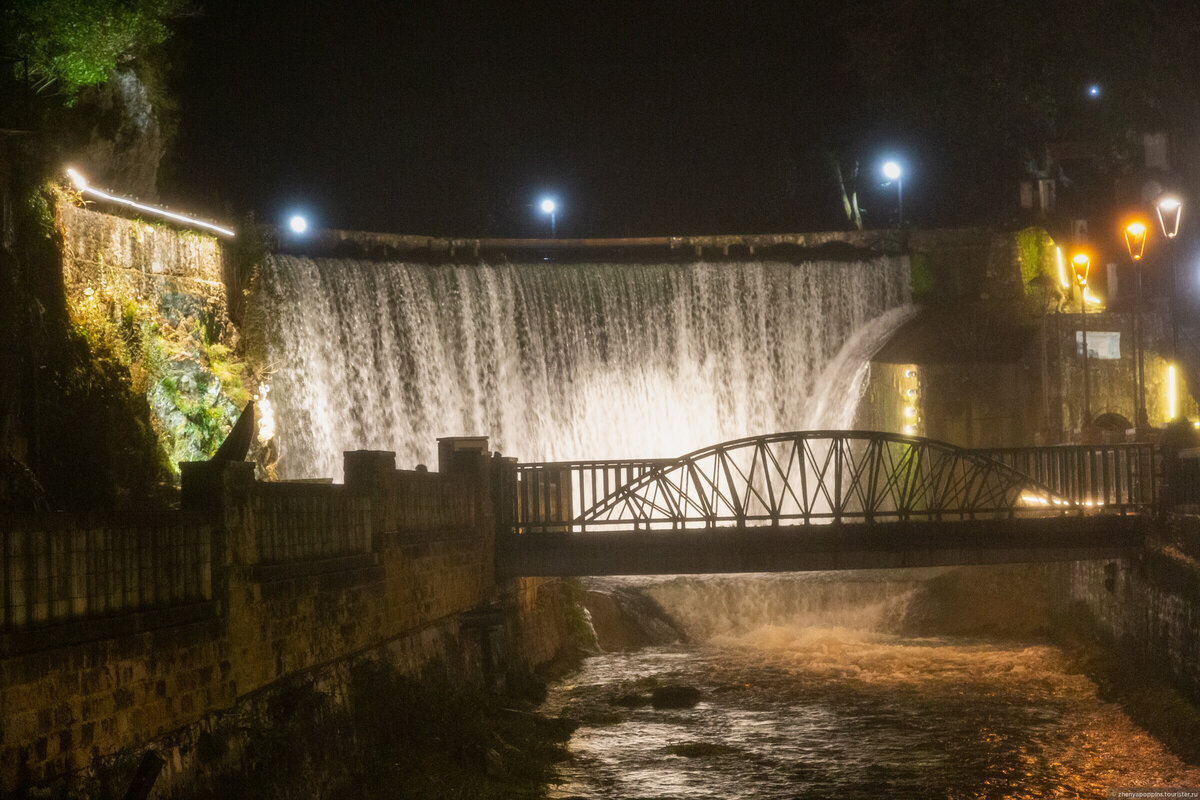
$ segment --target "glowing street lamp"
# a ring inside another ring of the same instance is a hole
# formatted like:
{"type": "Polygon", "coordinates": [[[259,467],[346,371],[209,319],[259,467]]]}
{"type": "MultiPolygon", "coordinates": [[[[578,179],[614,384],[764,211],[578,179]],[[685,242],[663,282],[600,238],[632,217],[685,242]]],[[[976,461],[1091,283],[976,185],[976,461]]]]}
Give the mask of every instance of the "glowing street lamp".
{"type": "Polygon", "coordinates": [[[1090,407],[1090,382],[1088,364],[1087,322],[1086,313],[1087,280],[1090,269],[1090,257],[1084,252],[1080,251],[1073,255],[1071,262],[1077,281],[1081,288],[1080,302],[1082,317],[1083,380],[1084,396],[1084,410],[1081,427],[1081,432],[1087,430],[1091,426],[1090,407]]]}
{"type": "Polygon", "coordinates": [[[551,224],[551,238],[556,238],[556,218],[557,204],[552,198],[546,198],[541,201],[540,206],[541,211],[550,216],[551,224]]]}
{"type": "Polygon", "coordinates": [[[889,160],[882,165],[882,172],[884,176],[888,181],[895,182],[897,187],[898,207],[898,226],[903,228],[903,208],[902,185],[903,170],[898,162],[889,160]]]}
{"type": "Polygon", "coordinates": [[[1143,220],[1132,220],[1125,225],[1124,234],[1128,252],[1136,267],[1136,303],[1134,321],[1135,366],[1136,424],[1137,430],[1148,428],[1149,424],[1145,401],[1144,361],[1141,337],[1142,285],[1142,258],[1149,228],[1143,220]]]}
{"type": "Polygon", "coordinates": [[[1180,222],[1182,207],[1182,201],[1175,195],[1165,195],[1156,202],[1156,209],[1164,236],[1168,239],[1173,239],[1177,236],[1180,222]]]}
{"type": "MultiPolygon", "coordinates": [[[[1182,210],[1182,202],[1180,198],[1174,195],[1168,194],[1160,197],[1156,204],[1156,210],[1164,237],[1170,240],[1174,240],[1178,233],[1182,210]]],[[[1171,265],[1172,360],[1177,363],[1179,359],[1179,350],[1178,297],[1176,259],[1172,257],[1171,265]]]]}
{"type": "Polygon", "coordinates": [[[289,229],[294,233],[299,235],[307,232],[309,225],[308,220],[302,215],[297,214],[290,217],[288,224],[289,229]]]}

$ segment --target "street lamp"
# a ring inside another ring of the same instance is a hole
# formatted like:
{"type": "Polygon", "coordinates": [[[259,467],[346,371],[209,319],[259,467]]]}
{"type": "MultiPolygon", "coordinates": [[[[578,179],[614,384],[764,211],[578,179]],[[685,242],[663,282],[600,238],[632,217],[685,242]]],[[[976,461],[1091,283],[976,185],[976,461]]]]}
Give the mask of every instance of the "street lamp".
{"type": "MultiPolygon", "coordinates": [[[[1160,197],[1156,204],[1156,210],[1164,237],[1170,240],[1174,240],[1178,233],[1182,209],[1182,201],[1175,195],[1168,194],[1160,197]]],[[[1172,329],[1172,360],[1177,364],[1179,360],[1179,341],[1177,271],[1175,263],[1176,259],[1171,258],[1171,307],[1172,329]]]]}
{"type": "Polygon", "coordinates": [[[895,161],[886,161],[882,167],[882,172],[885,178],[889,181],[895,182],[897,187],[898,207],[898,227],[903,228],[903,207],[902,184],[903,171],[900,165],[895,161]]]}
{"type": "Polygon", "coordinates": [[[1090,267],[1090,258],[1085,252],[1079,251],[1072,257],[1071,262],[1077,281],[1081,288],[1080,302],[1082,317],[1083,380],[1084,396],[1084,411],[1081,423],[1081,431],[1086,437],[1086,431],[1091,427],[1090,406],[1090,382],[1088,366],[1088,351],[1086,310],[1087,280],[1090,267]]]}
{"type": "Polygon", "coordinates": [[[1134,320],[1135,368],[1135,395],[1136,427],[1139,431],[1149,426],[1145,402],[1144,362],[1141,335],[1141,326],[1140,317],[1142,309],[1142,258],[1149,227],[1142,220],[1133,220],[1126,224],[1124,231],[1125,240],[1130,257],[1136,267],[1136,302],[1134,320]]]}
{"type": "Polygon", "coordinates": [[[557,204],[552,198],[546,198],[541,201],[540,206],[541,211],[550,216],[551,224],[551,238],[556,238],[556,216],[557,204]]]}

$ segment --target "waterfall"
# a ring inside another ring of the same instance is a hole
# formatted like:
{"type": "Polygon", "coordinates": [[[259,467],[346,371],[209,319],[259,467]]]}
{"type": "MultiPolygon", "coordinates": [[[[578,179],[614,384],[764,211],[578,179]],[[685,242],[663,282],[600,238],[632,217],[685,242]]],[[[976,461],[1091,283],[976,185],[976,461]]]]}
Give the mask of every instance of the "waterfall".
{"type": "Polygon", "coordinates": [[[626,264],[518,263],[437,266],[274,255],[264,263],[252,316],[270,368],[281,477],[339,476],[344,449],[395,450],[400,466],[433,462],[437,436],[487,435],[493,449],[527,460],[674,456],[714,443],[753,434],[839,425],[856,406],[864,361],[907,316],[899,308],[910,299],[907,261],[882,255],[869,262],[626,264]],[[821,393],[839,375],[845,389],[821,393]]]}

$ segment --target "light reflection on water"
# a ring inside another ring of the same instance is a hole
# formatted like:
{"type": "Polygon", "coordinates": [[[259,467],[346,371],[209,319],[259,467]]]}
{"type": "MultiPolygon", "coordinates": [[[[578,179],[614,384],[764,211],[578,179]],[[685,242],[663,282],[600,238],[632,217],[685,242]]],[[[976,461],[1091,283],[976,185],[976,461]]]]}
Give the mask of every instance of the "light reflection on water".
{"type": "Polygon", "coordinates": [[[1101,701],[1091,680],[1069,672],[1062,653],[1050,645],[901,637],[840,629],[809,629],[789,639],[752,630],[743,640],[696,646],[678,645],[594,656],[577,673],[552,688],[546,710],[584,720],[571,742],[572,760],[560,766],[561,783],[551,797],[630,798],[1104,797],[1108,786],[1200,786],[1200,770],[1186,766],[1131,722],[1117,706],[1101,701]],[[647,685],[648,679],[697,686],[705,698],[695,709],[620,708],[609,702],[614,695],[647,685]]]}

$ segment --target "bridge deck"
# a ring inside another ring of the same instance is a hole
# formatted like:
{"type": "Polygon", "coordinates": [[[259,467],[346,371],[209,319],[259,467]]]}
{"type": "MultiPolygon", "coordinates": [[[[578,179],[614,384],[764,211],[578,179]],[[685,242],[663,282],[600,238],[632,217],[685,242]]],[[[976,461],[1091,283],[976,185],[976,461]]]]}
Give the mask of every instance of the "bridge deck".
{"type": "Polygon", "coordinates": [[[531,533],[507,536],[498,543],[497,571],[506,576],[555,576],[685,574],[871,569],[1110,559],[1133,557],[1143,540],[1148,517],[1141,515],[1097,515],[1092,516],[907,523],[846,523],[834,525],[786,525],[738,528],[693,529],[681,531],[613,531],[598,533],[531,533]]]}

